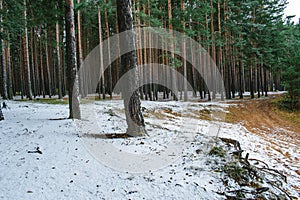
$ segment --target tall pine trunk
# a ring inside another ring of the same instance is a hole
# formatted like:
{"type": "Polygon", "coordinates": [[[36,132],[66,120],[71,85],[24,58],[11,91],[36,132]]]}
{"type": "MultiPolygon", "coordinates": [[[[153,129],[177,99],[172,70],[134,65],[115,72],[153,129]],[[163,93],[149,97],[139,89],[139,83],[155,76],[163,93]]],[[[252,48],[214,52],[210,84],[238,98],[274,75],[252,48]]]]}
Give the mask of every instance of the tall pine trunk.
{"type": "Polygon", "coordinates": [[[41,93],[43,96],[44,99],[45,97],[45,85],[44,76],[43,57],[43,42],[42,37],[43,39],[42,34],[42,28],[40,28],[40,35],[41,33],[40,38],[40,72],[41,82],[40,80],[41,84],[41,93]]]}
{"type": "Polygon", "coordinates": [[[69,107],[70,113],[69,118],[72,119],[80,119],[81,117],[79,105],[79,91],[78,80],[77,67],[76,48],[75,33],[74,12],[74,7],[73,0],[66,0],[65,3],[65,18],[66,22],[65,23],[66,35],[67,67],[67,84],[69,100],[69,107]]]}
{"type": "Polygon", "coordinates": [[[32,100],[32,96],[31,81],[30,73],[29,58],[28,43],[28,39],[27,22],[27,13],[26,0],[24,0],[24,8],[23,12],[24,24],[24,29],[23,46],[23,53],[24,71],[25,79],[26,95],[29,100],[32,100]]]}
{"type": "MultiPolygon", "coordinates": [[[[1,78],[2,94],[3,99],[7,99],[8,94],[7,89],[7,81],[6,66],[4,45],[4,41],[1,36],[0,46],[1,44],[1,74],[1,78]]],[[[0,30],[1,34],[3,32],[2,23],[2,15],[0,12],[0,30]]],[[[2,12],[2,0],[0,0],[0,9],[2,12]]]]}
{"type": "Polygon", "coordinates": [[[35,79],[36,83],[35,82],[36,87],[36,91],[34,91],[35,95],[39,95],[41,94],[40,91],[40,77],[39,72],[38,55],[38,41],[37,37],[38,37],[36,31],[37,33],[38,29],[35,29],[34,32],[34,53],[33,51],[34,57],[34,67],[35,65],[34,73],[36,77],[35,79]]]}
{"type": "MultiPolygon", "coordinates": [[[[187,90],[187,63],[184,57],[183,59],[183,74],[184,78],[183,83],[184,97],[184,101],[187,101],[188,97],[187,90]]],[[[182,21],[183,31],[185,31],[185,25],[186,27],[185,18],[185,7],[184,2],[185,1],[181,0],[181,5],[182,17],[182,21]]],[[[183,39],[182,49],[182,53],[185,58],[186,55],[186,41],[187,40],[183,39]]]]}
{"type": "MultiPolygon", "coordinates": [[[[168,13],[169,31],[171,36],[170,41],[171,39],[170,44],[171,56],[171,62],[174,66],[175,68],[175,57],[174,50],[175,52],[174,42],[172,36],[173,38],[173,33],[172,16],[172,5],[171,0],[168,0],[168,13]]],[[[178,100],[177,96],[178,94],[177,82],[177,78],[175,69],[173,69],[171,74],[172,76],[172,86],[173,98],[174,100],[178,100]]]]}
{"type": "Polygon", "coordinates": [[[51,79],[50,64],[49,54],[48,47],[48,35],[46,30],[45,37],[45,50],[46,62],[46,66],[47,82],[47,88],[49,97],[50,99],[52,95],[51,86],[51,79]]]}
{"type": "MultiPolygon", "coordinates": [[[[56,26],[56,48],[57,64],[57,70],[58,86],[58,96],[60,100],[62,97],[62,85],[61,68],[60,45],[60,32],[59,23],[57,19],[56,26]]],[[[57,7],[58,9],[58,6],[57,7]]]]}
{"type": "MultiPolygon", "coordinates": [[[[105,8],[104,12],[105,22],[106,37],[108,45],[108,50],[107,48],[108,55],[107,53],[108,57],[108,63],[110,63],[109,70],[109,84],[108,82],[109,86],[109,89],[110,99],[112,99],[112,80],[113,82],[112,77],[112,69],[111,60],[111,56],[110,51],[111,53],[110,47],[111,49],[110,38],[110,33],[108,17],[107,9],[105,8]]],[[[106,0],[104,0],[104,3],[106,3],[106,0]]]]}
{"type": "Polygon", "coordinates": [[[6,58],[7,70],[7,87],[8,95],[8,99],[13,99],[13,87],[12,78],[12,74],[11,59],[10,44],[8,41],[7,48],[6,58]]]}
{"type": "MultiPolygon", "coordinates": [[[[141,106],[139,94],[139,90],[135,90],[138,85],[138,75],[136,59],[136,51],[132,51],[121,56],[121,64],[120,77],[130,70],[134,72],[132,77],[130,79],[126,79],[127,83],[122,88],[122,95],[124,99],[125,112],[126,116],[126,121],[128,126],[127,130],[127,134],[133,136],[141,136],[146,134],[145,125],[143,116],[141,112],[141,106]]],[[[126,40],[120,41],[120,47],[121,51],[128,46],[132,48],[130,49],[135,49],[135,34],[133,28],[133,20],[130,0],[118,0],[117,5],[118,19],[119,31],[122,32],[126,31],[126,40]]]]}
{"type": "MultiPolygon", "coordinates": [[[[215,35],[214,18],[214,13],[215,12],[211,11],[210,21],[211,37],[212,43],[211,56],[213,61],[216,62],[216,48],[215,35]]],[[[215,80],[213,80],[213,77],[215,77],[215,73],[216,73],[214,69],[212,67],[211,72],[211,85],[213,88],[212,95],[212,99],[215,99],[216,97],[216,87],[215,80]]],[[[211,10],[214,10],[214,2],[215,1],[211,0],[210,1],[211,10]]],[[[213,65],[215,64],[210,63],[213,65]]]]}
{"type": "Polygon", "coordinates": [[[31,57],[30,61],[31,61],[30,67],[31,65],[31,75],[32,79],[33,93],[34,98],[36,98],[36,77],[34,73],[35,71],[34,53],[34,30],[33,26],[30,30],[30,45],[31,57]]]}
{"type": "Polygon", "coordinates": [[[103,54],[102,41],[102,30],[101,15],[101,11],[99,5],[98,8],[98,29],[99,45],[100,43],[99,48],[99,59],[100,67],[101,83],[99,84],[100,88],[100,94],[102,91],[102,98],[105,99],[105,78],[104,74],[103,59],[103,54]]]}

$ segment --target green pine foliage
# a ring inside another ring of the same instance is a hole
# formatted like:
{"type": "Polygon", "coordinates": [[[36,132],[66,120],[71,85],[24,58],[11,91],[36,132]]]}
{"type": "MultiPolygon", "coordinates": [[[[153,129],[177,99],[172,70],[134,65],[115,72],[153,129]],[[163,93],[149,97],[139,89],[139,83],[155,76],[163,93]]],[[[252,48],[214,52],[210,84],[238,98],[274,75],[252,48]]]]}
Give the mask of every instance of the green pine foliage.
{"type": "MultiPolygon", "coordinates": [[[[290,98],[295,105],[299,104],[299,87],[300,40],[299,25],[292,24],[289,19],[283,19],[283,13],[287,3],[287,0],[274,0],[270,1],[260,0],[239,1],[229,0],[184,0],[185,10],[181,9],[181,0],[172,0],[172,20],[168,20],[168,0],[133,0],[134,27],[138,27],[137,18],[141,21],[141,27],[153,26],[152,27],[168,28],[168,23],[172,23],[174,30],[185,33],[201,44],[211,55],[215,46],[216,63],[222,73],[224,80],[227,81],[226,88],[234,93],[241,87],[241,91],[250,91],[250,82],[254,83],[252,89],[255,93],[265,87],[265,90],[288,90],[290,98]],[[238,70],[243,70],[240,77],[236,77],[238,70]],[[239,80],[243,78],[242,85],[238,87],[239,80]],[[254,77],[251,81],[250,75],[251,71],[254,77]],[[259,82],[254,79],[258,78],[263,81],[259,82]],[[185,23],[185,28],[182,24],[183,19],[185,23]]],[[[36,46],[40,41],[44,42],[45,33],[47,32],[47,41],[50,49],[55,56],[55,24],[59,21],[62,52],[64,56],[64,1],[58,0],[51,1],[41,0],[27,1],[27,29],[37,36],[36,46]]],[[[2,26],[1,38],[10,43],[14,90],[15,95],[22,90],[20,82],[21,72],[22,40],[24,28],[24,20],[22,14],[24,8],[22,0],[16,0],[12,3],[8,0],[3,0],[3,7],[1,14],[3,19],[2,26]]],[[[79,4],[75,0],[75,15],[78,10],[81,10],[83,51],[84,57],[95,47],[99,44],[97,14],[98,6],[100,7],[102,15],[106,9],[108,15],[109,33],[113,36],[116,32],[116,2],[107,0],[105,4],[103,0],[81,0],[79,4]]],[[[171,63],[178,71],[182,71],[183,59],[177,57],[173,58],[166,52],[161,52],[158,58],[166,58],[165,63],[171,63]]],[[[45,55],[37,55],[38,64],[41,58],[45,59],[45,55]]],[[[106,27],[102,26],[103,35],[107,32],[106,27]]],[[[191,72],[189,72],[189,81],[193,82],[191,72]]],[[[102,25],[106,19],[102,16],[102,25]]],[[[176,52],[182,51],[177,46],[176,52]]],[[[34,53],[30,48],[30,55],[34,53]]],[[[56,91],[55,84],[52,91],[56,91]]],[[[57,79],[53,73],[52,78],[57,79]]],[[[77,27],[74,28],[77,34],[77,27]]],[[[191,53],[187,48],[187,53],[191,53]]]]}

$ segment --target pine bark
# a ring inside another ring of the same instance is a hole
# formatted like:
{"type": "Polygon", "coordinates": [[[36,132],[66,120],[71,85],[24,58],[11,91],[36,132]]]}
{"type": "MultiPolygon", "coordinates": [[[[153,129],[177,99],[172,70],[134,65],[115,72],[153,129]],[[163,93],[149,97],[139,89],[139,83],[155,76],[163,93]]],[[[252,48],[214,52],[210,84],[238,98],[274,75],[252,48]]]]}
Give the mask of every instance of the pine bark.
{"type": "MultiPolygon", "coordinates": [[[[172,4],[171,0],[168,0],[168,12],[169,28],[169,32],[171,36],[170,43],[171,56],[172,61],[171,61],[175,68],[175,58],[174,49],[175,49],[173,40],[172,39],[173,33],[172,16],[172,4]]],[[[172,76],[172,86],[173,98],[174,100],[178,100],[177,96],[178,94],[177,82],[177,78],[175,69],[174,69],[171,74],[172,76]]]]}
{"type": "MultiPolygon", "coordinates": [[[[121,64],[120,77],[125,74],[129,70],[134,70],[134,75],[125,81],[128,83],[122,87],[122,95],[124,99],[125,112],[126,116],[126,121],[128,126],[127,130],[127,134],[133,136],[142,136],[146,134],[145,125],[143,116],[141,112],[141,104],[139,94],[139,90],[135,90],[138,85],[138,75],[136,57],[136,52],[132,51],[121,56],[121,64]]],[[[133,28],[133,20],[130,0],[118,0],[117,5],[118,19],[119,31],[122,32],[126,31],[126,36],[127,40],[120,41],[120,48],[121,50],[127,46],[132,47],[132,49],[135,49],[135,34],[133,28]]]]}
{"type": "MultiPolygon", "coordinates": [[[[185,58],[183,61],[183,74],[184,78],[183,83],[184,97],[184,101],[187,101],[188,100],[187,87],[187,64],[185,58]]],[[[184,2],[185,1],[181,0],[181,8],[183,15],[182,13],[183,17],[182,15],[182,21],[183,31],[185,31],[185,7],[184,2]]],[[[182,50],[183,56],[186,56],[186,43],[185,39],[183,39],[182,50]]]]}
{"type": "Polygon", "coordinates": [[[65,17],[66,40],[67,62],[67,75],[67,82],[69,101],[69,109],[70,113],[69,118],[72,119],[80,119],[81,117],[79,105],[79,90],[78,81],[77,66],[76,49],[75,32],[74,11],[74,7],[73,0],[66,0],[65,3],[65,17]]]}
{"type": "Polygon", "coordinates": [[[23,46],[23,53],[24,71],[25,79],[26,95],[29,100],[32,100],[32,95],[31,82],[30,71],[29,60],[28,43],[28,39],[27,22],[27,13],[26,0],[24,0],[24,9],[23,13],[24,21],[24,29],[23,46]]]}
{"type": "Polygon", "coordinates": [[[48,35],[46,30],[45,37],[45,50],[46,62],[46,66],[47,82],[47,88],[49,97],[50,99],[52,95],[51,86],[51,79],[50,64],[49,54],[48,47],[48,35]]]}
{"type": "MultiPolygon", "coordinates": [[[[212,43],[211,56],[214,62],[216,62],[216,48],[215,35],[214,18],[214,12],[211,11],[210,24],[211,26],[211,37],[212,43]]],[[[215,81],[212,79],[215,77],[215,73],[216,73],[212,68],[211,73],[211,86],[213,87],[212,96],[213,94],[212,99],[215,99],[216,97],[216,88],[215,81]]],[[[213,0],[210,0],[210,1],[211,10],[215,9],[214,8],[213,0]]],[[[214,65],[213,63],[212,65],[214,65]]]]}
{"type": "Polygon", "coordinates": [[[12,74],[11,59],[11,55],[10,44],[8,41],[7,48],[6,58],[7,72],[7,85],[8,95],[8,99],[13,99],[13,91],[12,74]]]}
{"type": "Polygon", "coordinates": [[[41,84],[41,93],[43,96],[44,99],[45,97],[45,84],[44,77],[43,56],[43,42],[42,37],[43,39],[42,34],[42,28],[40,28],[40,35],[41,33],[40,40],[40,72],[41,82],[40,80],[41,84]]]}
{"type": "Polygon", "coordinates": [[[59,23],[57,20],[56,25],[56,48],[57,64],[57,70],[58,86],[58,96],[60,100],[62,97],[62,85],[61,68],[60,45],[60,30],[59,23]]]}
{"type": "MultiPolygon", "coordinates": [[[[108,78],[109,84],[108,82],[109,86],[109,89],[110,99],[112,99],[112,72],[111,57],[111,53],[110,55],[111,50],[110,47],[111,49],[110,38],[110,33],[108,17],[107,9],[105,8],[104,12],[105,22],[105,27],[106,33],[105,31],[106,35],[105,34],[108,45],[107,52],[108,57],[107,60],[108,58],[108,63],[110,63],[109,70],[109,80],[108,78]]],[[[108,2],[106,1],[108,0],[104,0],[104,3],[108,2]]]]}
{"type": "Polygon", "coordinates": [[[34,53],[34,30],[33,26],[30,30],[30,43],[31,57],[30,62],[31,60],[31,71],[30,69],[31,73],[33,90],[33,95],[35,99],[36,97],[36,77],[34,73],[35,71],[34,53]]]}
{"type": "MultiPolygon", "coordinates": [[[[6,67],[5,54],[4,45],[4,41],[1,36],[0,46],[1,45],[1,77],[2,95],[3,99],[7,99],[8,95],[7,88],[7,78],[6,67]]],[[[3,32],[2,23],[2,15],[0,12],[0,30],[1,34],[3,32]]],[[[2,12],[2,0],[0,0],[0,9],[2,12]]]]}
{"type": "Polygon", "coordinates": [[[34,31],[34,53],[33,51],[34,55],[34,60],[35,66],[34,73],[36,77],[35,82],[36,80],[35,86],[36,84],[36,91],[34,91],[35,95],[40,95],[40,77],[39,73],[38,56],[38,43],[37,34],[35,32],[36,31],[38,30],[36,28],[34,31]]]}
{"type": "Polygon", "coordinates": [[[100,87],[100,94],[102,91],[102,98],[105,99],[105,78],[104,74],[103,59],[103,51],[102,44],[101,44],[103,39],[102,36],[102,30],[101,15],[101,11],[99,5],[98,8],[98,29],[99,45],[99,55],[100,71],[101,80],[100,87]]]}

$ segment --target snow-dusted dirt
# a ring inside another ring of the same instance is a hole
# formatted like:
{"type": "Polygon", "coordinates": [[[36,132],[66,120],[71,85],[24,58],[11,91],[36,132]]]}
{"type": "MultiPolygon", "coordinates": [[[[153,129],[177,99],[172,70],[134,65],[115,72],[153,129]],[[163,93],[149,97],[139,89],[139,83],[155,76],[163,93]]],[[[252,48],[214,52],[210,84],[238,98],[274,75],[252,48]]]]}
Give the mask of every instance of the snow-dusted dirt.
{"type": "MultiPolygon", "coordinates": [[[[142,102],[148,136],[139,138],[105,138],[104,134],[115,135],[126,132],[126,124],[122,100],[98,101],[81,105],[83,121],[65,119],[68,115],[68,105],[54,105],[26,102],[7,101],[9,108],[3,110],[6,119],[0,122],[0,198],[5,199],[226,199],[221,195],[225,189],[222,179],[222,174],[214,169],[214,158],[207,154],[214,144],[210,136],[216,136],[232,138],[240,141],[245,153],[250,153],[250,158],[257,158],[267,163],[271,167],[281,170],[288,178],[288,183],[283,186],[289,194],[295,197],[299,197],[300,179],[298,174],[293,170],[299,163],[292,167],[285,163],[279,162],[280,155],[268,153],[275,150],[267,148],[269,144],[265,139],[248,131],[240,124],[232,124],[223,122],[226,116],[228,104],[220,103],[142,102]]],[[[297,146],[289,149],[281,149],[295,157],[300,157],[299,148],[297,146]]]]}

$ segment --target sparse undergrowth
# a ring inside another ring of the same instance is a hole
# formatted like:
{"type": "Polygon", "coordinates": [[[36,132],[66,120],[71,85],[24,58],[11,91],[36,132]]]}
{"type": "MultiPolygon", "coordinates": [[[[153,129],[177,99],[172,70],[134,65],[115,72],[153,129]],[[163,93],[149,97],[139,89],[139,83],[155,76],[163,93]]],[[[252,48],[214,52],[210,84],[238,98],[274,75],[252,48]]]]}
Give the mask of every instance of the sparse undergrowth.
{"type": "Polygon", "coordinates": [[[229,199],[266,199],[270,200],[285,199],[295,199],[289,195],[284,186],[287,181],[286,177],[282,173],[275,169],[270,168],[267,164],[262,161],[254,159],[249,159],[249,153],[244,158],[241,154],[242,150],[238,141],[230,139],[221,138],[222,142],[212,148],[209,153],[210,157],[207,162],[214,163],[214,170],[220,173],[222,178],[221,178],[225,187],[225,190],[218,193],[229,199]]]}
{"type": "Polygon", "coordinates": [[[286,95],[283,95],[279,98],[272,100],[272,104],[278,107],[280,110],[292,112],[299,112],[300,108],[300,99],[291,99],[288,94],[284,94],[286,95]]]}

